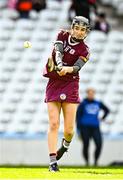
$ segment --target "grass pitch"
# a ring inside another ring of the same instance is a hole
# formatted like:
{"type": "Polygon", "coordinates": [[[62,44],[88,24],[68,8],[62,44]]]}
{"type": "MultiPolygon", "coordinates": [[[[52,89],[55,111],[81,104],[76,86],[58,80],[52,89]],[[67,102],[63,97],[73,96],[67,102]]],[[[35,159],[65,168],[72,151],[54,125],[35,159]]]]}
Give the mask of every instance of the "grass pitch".
{"type": "Polygon", "coordinates": [[[80,180],[123,180],[123,167],[97,167],[99,168],[91,167],[88,168],[84,167],[62,167],[60,168],[60,172],[55,173],[51,172],[49,172],[47,167],[31,167],[33,168],[25,167],[4,167],[0,167],[0,180],[57,180],[80,180]]]}

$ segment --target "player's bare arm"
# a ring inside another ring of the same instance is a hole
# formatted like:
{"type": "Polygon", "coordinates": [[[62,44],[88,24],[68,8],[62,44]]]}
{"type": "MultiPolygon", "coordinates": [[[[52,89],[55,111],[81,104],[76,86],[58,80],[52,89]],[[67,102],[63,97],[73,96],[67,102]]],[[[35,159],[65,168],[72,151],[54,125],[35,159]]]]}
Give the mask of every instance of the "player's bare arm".
{"type": "Polygon", "coordinates": [[[80,71],[81,69],[85,64],[88,60],[88,59],[84,57],[80,57],[76,62],[74,65],[75,66],[69,67],[71,66],[62,66],[62,69],[59,71],[56,72],[61,76],[63,76],[67,74],[68,73],[76,73],[80,71]]]}
{"type": "Polygon", "coordinates": [[[73,71],[73,67],[67,66],[62,66],[62,69],[59,71],[56,72],[60,75],[58,76],[63,76],[67,74],[68,73],[72,73],[73,71]]]}

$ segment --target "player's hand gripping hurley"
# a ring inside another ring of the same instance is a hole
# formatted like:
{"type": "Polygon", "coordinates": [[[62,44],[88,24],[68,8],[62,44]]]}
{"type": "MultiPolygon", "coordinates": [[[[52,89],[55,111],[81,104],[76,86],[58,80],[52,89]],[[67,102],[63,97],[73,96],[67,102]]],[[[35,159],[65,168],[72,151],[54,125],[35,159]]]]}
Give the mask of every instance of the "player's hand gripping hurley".
{"type": "Polygon", "coordinates": [[[60,71],[62,69],[61,65],[60,67],[54,64],[54,62],[51,56],[49,59],[48,57],[48,72],[56,71],[60,71]]]}

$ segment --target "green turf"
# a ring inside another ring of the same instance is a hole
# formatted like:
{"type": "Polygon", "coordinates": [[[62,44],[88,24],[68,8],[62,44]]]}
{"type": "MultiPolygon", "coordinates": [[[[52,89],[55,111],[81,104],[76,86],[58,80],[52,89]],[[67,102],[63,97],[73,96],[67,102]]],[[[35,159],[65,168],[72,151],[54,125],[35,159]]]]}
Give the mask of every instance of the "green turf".
{"type": "Polygon", "coordinates": [[[14,168],[1,167],[0,170],[0,180],[22,180],[48,180],[52,179],[63,180],[63,179],[68,180],[68,179],[75,180],[97,180],[123,180],[123,168],[114,167],[114,168],[103,167],[97,168],[88,168],[74,167],[76,168],[70,167],[62,167],[60,168],[60,172],[55,173],[49,172],[47,168],[46,167],[38,168],[16,168],[12,167],[14,168]]]}

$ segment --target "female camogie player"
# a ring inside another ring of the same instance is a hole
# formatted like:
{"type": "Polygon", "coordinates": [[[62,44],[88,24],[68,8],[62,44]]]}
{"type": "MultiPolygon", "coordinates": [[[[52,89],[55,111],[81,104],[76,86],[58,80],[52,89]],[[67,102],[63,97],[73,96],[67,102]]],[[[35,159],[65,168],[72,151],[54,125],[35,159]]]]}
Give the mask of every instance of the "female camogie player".
{"type": "Polygon", "coordinates": [[[58,33],[57,39],[54,44],[54,48],[52,53],[52,57],[48,59],[45,70],[43,75],[49,79],[46,89],[46,95],[45,102],[47,103],[49,119],[48,141],[49,153],[50,160],[49,171],[55,172],[59,170],[57,162],[68,149],[72,139],[74,132],[74,127],[76,115],[77,106],[80,101],[79,98],[79,72],[80,70],[88,60],[89,54],[88,48],[84,42],[84,38],[85,39],[90,29],[89,22],[87,18],[80,16],[76,16],[73,20],[70,31],[65,31],[63,30],[58,33]],[[62,140],[62,146],[57,150],[58,131],[60,122],[60,114],[62,108],[64,119],[64,137],[62,140]]]}

